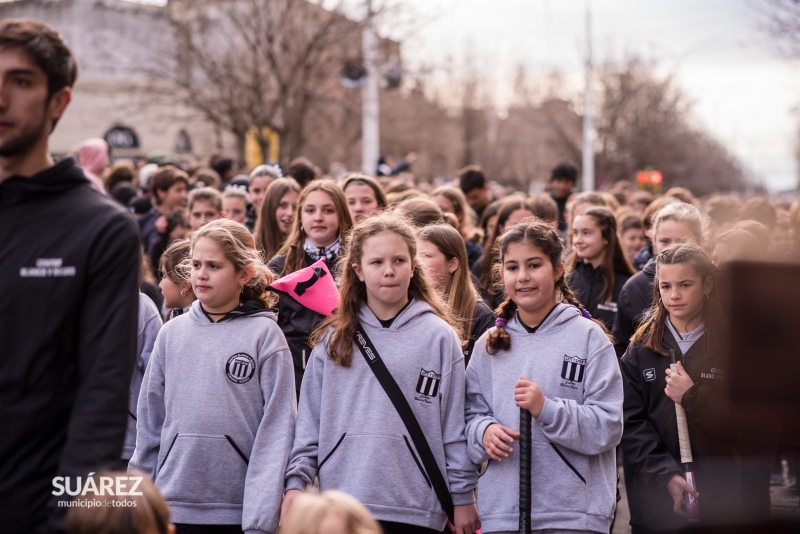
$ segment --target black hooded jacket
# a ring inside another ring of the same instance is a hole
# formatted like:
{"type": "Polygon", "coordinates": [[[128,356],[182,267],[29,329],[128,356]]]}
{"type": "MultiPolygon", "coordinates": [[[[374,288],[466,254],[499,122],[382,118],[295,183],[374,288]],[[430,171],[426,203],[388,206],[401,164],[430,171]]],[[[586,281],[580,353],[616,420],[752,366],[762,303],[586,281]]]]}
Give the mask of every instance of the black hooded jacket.
{"type": "Polygon", "coordinates": [[[629,278],[620,291],[617,303],[617,312],[613,323],[612,332],[616,352],[618,357],[622,357],[626,350],[631,338],[647,314],[652,303],[653,297],[653,283],[656,271],[655,256],[646,263],[643,269],[629,278]]]}
{"type": "MultiPolygon", "coordinates": [[[[666,370],[670,365],[670,358],[655,353],[637,343],[631,343],[621,362],[624,391],[624,430],[621,445],[632,525],[636,531],[680,529],[685,526],[685,519],[673,512],[673,502],[665,486],[673,476],[682,474],[677,428],[675,404],[666,394],[666,370]]],[[[694,385],[683,395],[682,404],[686,413],[693,456],[693,465],[700,496],[698,500],[701,521],[716,524],[736,521],[736,512],[740,509],[742,500],[741,474],[736,443],[739,426],[726,400],[727,394],[725,390],[726,367],[723,359],[707,354],[705,334],[687,352],[682,362],[694,385]]],[[[681,352],[670,331],[664,333],[664,345],[681,359],[681,352]]]]}
{"type": "Polygon", "coordinates": [[[579,260],[574,269],[568,274],[568,283],[575,296],[595,319],[601,320],[610,332],[618,311],[618,305],[620,294],[625,283],[632,277],[628,273],[614,272],[614,284],[611,301],[606,303],[604,297],[604,281],[601,269],[593,267],[590,263],[579,260]]]}
{"type": "Polygon", "coordinates": [[[11,177],[0,183],[0,427],[0,528],[5,532],[36,532],[57,530],[66,508],[58,508],[52,479],[57,476],[82,477],[105,466],[117,466],[126,429],[129,385],[135,359],[138,300],[139,247],[138,228],[131,214],[93,188],[73,159],[68,158],[31,177],[11,177]]]}

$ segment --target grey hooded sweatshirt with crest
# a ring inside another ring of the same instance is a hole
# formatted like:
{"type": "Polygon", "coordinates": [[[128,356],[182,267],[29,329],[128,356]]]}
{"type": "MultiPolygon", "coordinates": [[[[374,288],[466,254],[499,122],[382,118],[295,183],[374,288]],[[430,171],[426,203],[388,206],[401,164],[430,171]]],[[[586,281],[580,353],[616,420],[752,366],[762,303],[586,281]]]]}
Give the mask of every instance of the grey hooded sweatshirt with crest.
{"type": "MultiPolygon", "coordinates": [[[[506,328],[511,338],[511,349],[491,355],[486,352],[486,340],[492,328],[477,341],[467,372],[466,427],[470,459],[478,464],[489,459],[483,445],[483,434],[489,425],[495,422],[519,431],[520,411],[515,402],[515,386],[521,375],[540,386],[546,399],[541,414],[532,424],[532,503],[531,524],[533,530],[552,529],[609,532],[616,501],[616,470],[615,447],[621,440],[623,392],[621,374],[613,346],[598,324],[582,317],[576,306],[558,303],[534,333],[529,333],[517,316],[508,321],[506,328]]],[[[519,503],[519,443],[515,441],[511,455],[500,462],[490,461],[478,484],[478,508],[483,533],[518,531],[519,503]]]]}
{"type": "Polygon", "coordinates": [[[293,437],[296,408],[292,359],[286,341],[275,320],[275,314],[260,306],[244,306],[214,324],[201,310],[199,301],[195,301],[188,312],[166,323],[159,333],[143,382],[139,399],[136,448],[128,468],[142,471],[153,479],[170,506],[174,523],[207,524],[241,524],[244,532],[273,533],[277,530],[283,493],[283,478],[293,437]]]}
{"type": "MultiPolygon", "coordinates": [[[[362,502],[378,520],[417,525],[442,531],[447,519],[421,463],[420,457],[398,413],[354,342],[352,362],[349,368],[334,364],[327,356],[329,333],[314,349],[304,376],[293,448],[286,476],[286,489],[304,489],[318,476],[321,490],[336,489],[351,494],[362,502]]],[[[454,330],[425,302],[413,300],[394,320],[389,327],[384,327],[368,307],[362,306],[360,317],[362,326],[405,396],[426,437],[440,470],[447,481],[455,506],[474,503],[473,491],[478,477],[477,466],[469,461],[464,433],[464,362],[460,341],[454,330]]]]}

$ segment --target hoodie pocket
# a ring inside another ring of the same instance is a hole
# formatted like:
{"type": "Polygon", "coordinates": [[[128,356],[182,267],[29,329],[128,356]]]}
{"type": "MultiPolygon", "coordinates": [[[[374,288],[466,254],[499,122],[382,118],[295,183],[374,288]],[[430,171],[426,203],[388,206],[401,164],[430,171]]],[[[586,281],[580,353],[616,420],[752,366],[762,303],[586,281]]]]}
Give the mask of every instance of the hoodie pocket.
{"type": "Polygon", "coordinates": [[[534,456],[532,460],[532,507],[534,512],[543,512],[566,511],[586,513],[586,494],[587,488],[585,474],[588,468],[588,461],[583,455],[551,443],[535,442],[532,447],[534,456]]]}
{"type": "Polygon", "coordinates": [[[230,504],[241,505],[243,501],[244,487],[248,460],[240,445],[235,442],[231,436],[223,435],[177,434],[173,440],[156,477],[157,484],[167,501],[206,504],[230,504]]]}
{"type": "Polygon", "coordinates": [[[366,505],[371,505],[420,510],[436,510],[439,506],[433,506],[431,484],[411,443],[406,436],[374,434],[361,434],[347,433],[342,436],[337,444],[319,465],[320,490],[337,489],[353,495],[366,505]]]}

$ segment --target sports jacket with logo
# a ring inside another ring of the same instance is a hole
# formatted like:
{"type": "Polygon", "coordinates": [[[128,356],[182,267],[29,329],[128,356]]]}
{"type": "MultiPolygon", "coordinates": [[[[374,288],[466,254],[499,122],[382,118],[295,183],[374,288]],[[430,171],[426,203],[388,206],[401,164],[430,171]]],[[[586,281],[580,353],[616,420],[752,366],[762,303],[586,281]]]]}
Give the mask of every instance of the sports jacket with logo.
{"type": "MultiPolygon", "coordinates": [[[[683,473],[680,460],[675,404],[666,394],[666,370],[670,365],[669,357],[659,355],[636,343],[632,343],[621,360],[625,394],[625,428],[621,444],[632,526],[645,529],[670,530],[685,527],[685,519],[673,512],[673,502],[665,488],[672,476],[683,473]]],[[[683,395],[682,404],[686,412],[694,463],[694,470],[700,495],[698,502],[702,521],[708,522],[733,521],[740,509],[740,488],[735,446],[738,425],[729,407],[725,390],[726,366],[723,360],[707,353],[705,335],[693,344],[683,359],[684,368],[695,384],[683,395]]],[[[681,352],[671,332],[665,328],[664,345],[681,357],[681,352]]]]}
{"type": "MultiPolygon", "coordinates": [[[[67,158],[31,177],[11,177],[0,184],[0,427],[0,528],[5,532],[37,532],[50,517],[62,517],[67,508],[58,508],[53,494],[53,477],[82,477],[103,467],[116,466],[121,454],[126,425],[129,384],[135,358],[138,299],[139,245],[137,225],[129,212],[93,188],[73,159],[67,158]]],[[[47,531],[60,527],[52,523],[47,531]]]]}
{"type": "MultiPolygon", "coordinates": [[[[466,426],[469,455],[473,462],[480,463],[489,459],[483,445],[483,435],[489,425],[496,423],[519,430],[520,409],[515,402],[515,386],[521,375],[539,385],[546,399],[540,417],[532,421],[532,498],[531,525],[533,530],[551,529],[608,532],[616,502],[616,471],[615,448],[622,434],[622,383],[618,363],[611,342],[596,323],[582,317],[577,307],[558,303],[534,333],[529,333],[517,316],[508,321],[506,328],[511,338],[511,349],[490,356],[486,349],[486,340],[491,329],[477,342],[467,371],[466,426]]],[[[518,529],[519,505],[519,444],[515,441],[512,454],[501,462],[489,461],[487,469],[478,481],[478,510],[483,532],[512,532],[518,529]]]]}
{"type": "Polygon", "coordinates": [[[611,299],[609,303],[605,302],[604,280],[600,268],[595,268],[589,263],[579,259],[573,271],[568,274],[568,283],[576,297],[595,319],[602,321],[608,330],[612,329],[618,310],[618,303],[621,291],[626,282],[630,279],[631,275],[620,272],[615,272],[611,299]]]}
{"type": "MultiPolygon", "coordinates": [[[[349,368],[334,364],[327,356],[329,334],[314,349],[304,377],[293,448],[286,474],[286,489],[305,489],[318,475],[320,490],[336,489],[351,494],[362,502],[378,520],[411,524],[442,531],[446,518],[412,441],[399,415],[354,342],[352,362],[349,368]]],[[[365,304],[360,312],[361,324],[408,401],[425,435],[442,474],[448,481],[454,505],[474,503],[473,492],[479,468],[468,460],[464,435],[464,364],[460,342],[455,331],[424,302],[414,300],[385,328],[365,304]]]]}
{"type": "Polygon", "coordinates": [[[142,471],[153,479],[170,506],[173,522],[196,524],[241,524],[245,532],[277,532],[285,468],[292,441],[296,410],[291,355],[273,314],[255,301],[249,302],[216,323],[209,320],[196,300],[188,312],[169,321],[160,330],[147,368],[139,397],[136,448],[129,467],[142,471]]]}

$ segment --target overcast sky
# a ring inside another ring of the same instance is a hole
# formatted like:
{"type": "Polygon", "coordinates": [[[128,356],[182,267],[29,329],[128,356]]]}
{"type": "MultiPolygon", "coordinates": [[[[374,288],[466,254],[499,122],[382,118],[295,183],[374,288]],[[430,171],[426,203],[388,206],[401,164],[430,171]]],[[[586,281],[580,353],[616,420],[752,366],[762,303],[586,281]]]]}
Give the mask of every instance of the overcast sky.
{"type": "MultiPolygon", "coordinates": [[[[800,61],[789,61],[779,56],[769,38],[758,30],[753,0],[591,0],[594,55],[597,61],[619,57],[632,52],[658,62],[664,72],[675,73],[681,87],[695,102],[695,116],[699,124],[730,148],[751,172],[773,191],[791,189],[798,183],[797,165],[793,155],[800,118],[800,61]]],[[[530,73],[542,75],[556,66],[578,79],[582,71],[586,0],[401,0],[426,24],[411,37],[403,40],[403,60],[412,68],[422,62],[440,64],[450,55],[458,62],[468,50],[487,71],[487,76],[503,85],[511,80],[518,65],[523,64],[530,73]]]]}

